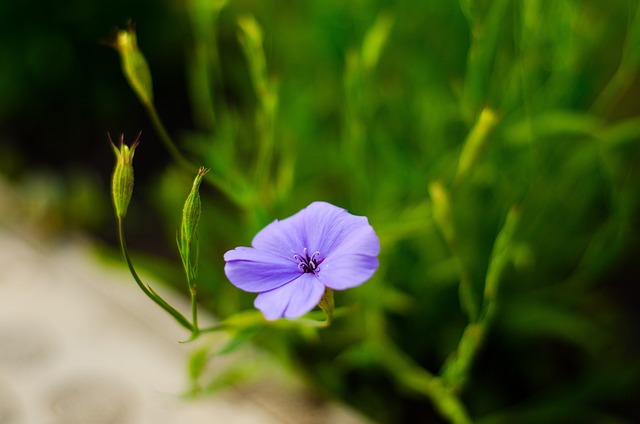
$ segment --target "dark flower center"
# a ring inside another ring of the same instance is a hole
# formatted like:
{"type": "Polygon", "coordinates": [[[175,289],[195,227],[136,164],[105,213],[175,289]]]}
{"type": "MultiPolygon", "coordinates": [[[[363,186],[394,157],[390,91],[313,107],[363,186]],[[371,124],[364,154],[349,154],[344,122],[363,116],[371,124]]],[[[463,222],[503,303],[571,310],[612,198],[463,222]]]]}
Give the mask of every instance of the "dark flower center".
{"type": "Polygon", "coordinates": [[[303,255],[294,254],[293,258],[298,262],[297,267],[305,273],[317,273],[317,269],[320,264],[325,260],[319,257],[320,253],[319,251],[314,252],[311,256],[309,256],[307,248],[303,248],[303,255]]]}

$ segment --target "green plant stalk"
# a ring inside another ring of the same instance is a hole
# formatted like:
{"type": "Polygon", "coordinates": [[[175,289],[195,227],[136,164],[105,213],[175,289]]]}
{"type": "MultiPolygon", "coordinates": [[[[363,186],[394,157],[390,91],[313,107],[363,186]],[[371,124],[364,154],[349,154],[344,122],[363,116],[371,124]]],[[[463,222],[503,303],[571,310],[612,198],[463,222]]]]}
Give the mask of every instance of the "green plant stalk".
{"type": "Polygon", "coordinates": [[[473,116],[475,116],[482,103],[486,103],[489,81],[493,76],[492,72],[500,38],[502,25],[509,8],[510,0],[498,0],[491,3],[483,22],[479,22],[479,16],[474,12],[475,6],[472,1],[460,1],[460,6],[470,25],[470,33],[471,37],[464,83],[464,94],[462,106],[463,116],[470,122],[473,116]]]}
{"type": "Polygon", "coordinates": [[[460,274],[459,291],[459,296],[462,309],[468,315],[470,323],[477,321],[479,315],[478,306],[471,283],[471,279],[457,248],[457,236],[453,216],[453,212],[449,195],[442,183],[438,181],[434,181],[429,184],[428,189],[432,202],[432,215],[437,228],[440,232],[452,256],[458,265],[460,274]]]}
{"type": "MultiPolygon", "coordinates": [[[[154,105],[151,73],[146,60],[138,48],[134,29],[130,28],[119,32],[114,46],[121,56],[122,70],[130,86],[144,107],[153,125],[163,144],[178,165],[189,172],[199,168],[181,153],[165,128],[154,105]]],[[[209,173],[206,179],[209,184],[221,190],[227,197],[238,205],[246,207],[246,203],[227,182],[209,173]]],[[[209,112],[210,124],[213,125],[215,117],[213,113],[213,103],[211,99],[200,99],[198,104],[208,104],[212,107],[209,112]]],[[[219,8],[224,7],[224,1],[217,4],[219,8]]]]}
{"type": "Polygon", "coordinates": [[[495,240],[488,269],[486,275],[481,319],[487,326],[492,324],[495,315],[496,305],[499,299],[499,286],[502,279],[502,275],[508,264],[514,261],[513,251],[514,237],[515,232],[519,223],[520,213],[518,207],[512,206],[508,212],[502,228],[498,234],[495,240]]]}
{"type": "Polygon", "coordinates": [[[486,146],[488,140],[487,137],[499,120],[494,111],[488,108],[484,108],[479,115],[477,120],[474,126],[469,133],[464,143],[463,148],[460,154],[455,180],[455,184],[459,184],[462,179],[469,173],[478,160],[486,146]]]}
{"type": "MultiPolygon", "coordinates": [[[[187,263],[188,268],[184,269],[186,270],[187,282],[189,289],[191,305],[192,321],[193,326],[194,338],[196,337],[199,332],[198,320],[197,305],[197,284],[195,280],[196,270],[187,263]]],[[[196,247],[196,262],[198,259],[198,252],[200,248],[196,247]]],[[[187,255],[190,255],[190,247],[187,251],[187,255]]]]}
{"type": "MultiPolygon", "coordinates": [[[[147,104],[143,103],[155,130],[160,137],[162,143],[179,166],[190,173],[195,169],[198,169],[198,166],[186,158],[178,149],[176,144],[168,133],[153,104],[147,104]]],[[[210,172],[202,178],[211,186],[220,190],[233,202],[238,206],[244,208],[248,208],[249,204],[243,197],[238,196],[231,185],[211,172],[210,172]]]]}
{"type": "Polygon", "coordinates": [[[186,170],[191,171],[198,168],[181,153],[167,132],[161,120],[153,103],[149,103],[143,102],[144,105],[154,128],[159,136],[161,141],[170,154],[177,163],[186,170]]]}
{"type": "Polygon", "coordinates": [[[368,29],[363,38],[360,48],[347,51],[346,55],[342,82],[344,95],[342,143],[347,161],[346,166],[349,171],[349,177],[352,199],[355,204],[369,203],[372,196],[371,171],[368,165],[370,161],[369,152],[369,129],[376,106],[366,94],[372,91],[375,70],[379,62],[392,29],[394,21],[393,17],[385,12],[380,12],[373,23],[368,29]],[[365,166],[356,166],[356,164],[365,164],[365,166]]]}
{"type": "Polygon", "coordinates": [[[258,135],[257,154],[254,176],[254,185],[262,196],[262,201],[269,200],[271,187],[271,169],[274,146],[274,129],[278,103],[277,85],[268,78],[267,63],[264,49],[262,29],[253,16],[245,16],[238,19],[239,35],[239,41],[248,64],[249,72],[258,103],[256,114],[256,127],[258,135]]]}
{"type": "Polygon", "coordinates": [[[200,42],[196,42],[188,64],[190,97],[193,109],[195,123],[199,128],[211,131],[215,127],[216,117],[212,93],[213,85],[209,77],[210,71],[207,65],[207,46],[200,42]]]}
{"type": "Polygon", "coordinates": [[[507,266],[513,259],[512,251],[513,237],[519,221],[519,210],[513,206],[509,211],[502,227],[495,240],[488,269],[485,278],[485,287],[483,295],[483,302],[478,321],[469,323],[463,333],[456,351],[450,355],[441,371],[442,378],[449,389],[456,393],[463,389],[466,383],[471,366],[484,341],[486,333],[493,323],[497,309],[499,289],[499,284],[502,278],[502,274],[507,266]]]}
{"type": "Polygon", "coordinates": [[[184,203],[180,231],[179,240],[177,240],[178,248],[182,261],[190,294],[191,301],[192,321],[194,329],[194,338],[197,337],[199,329],[198,325],[197,306],[197,284],[196,280],[198,271],[199,255],[199,242],[197,231],[201,214],[201,200],[199,190],[203,178],[210,170],[201,166],[193,182],[192,187],[184,203]],[[192,243],[195,242],[195,260],[192,260],[192,243]]]}
{"type": "MultiPolygon", "coordinates": [[[[199,330],[198,322],[197,303],[197,281],[196,283],[197,266],[199,259],[199,246],[196,240],[196,251],[195,266],[190,266],[186,273],[187,277],[187,281],[190,293],[191,306],[192,318],[192,322],[194,330],[194,336],[197,337],[199,330]]],[[[190,249],[189,247],[188,255],[190,255],[190,249]]]]}
{"type": "Polygon", "coordinates": [[[441,379],[433,375],[428,371],[414,363],[412,359],[399,350],[391,342],[376,342],[375,348],[381,356],[381,364],[386,366],[392,377],[405,387],[410,389],[430,399],[432,403],[441,416],[445,418],[453,424],[470,424],[472,421],[464,405],[458,397],[444,385],[441,379]]]}
{"type": "Polygon", "coordinates": [[[192,0],[186,2],[193,38],[192,51],[188,58],[189,86],[192,109],[196,126],[203,130],[210,131],[214,129],[216,122],[216,114],[214,102],[214,90],[215,82],[221,81],[222,75],[219,58],[217,34],[218,24],[218,18],[221,11],[227,4],[227,0],[216,1],[206,0],[192,0]]]}
{"type": "Polygon", "coordinates": [[[367,164],[366,153],[366,144],[367,129],[365,124],[367,116],[366,106],[362,100],[367,75],[363,72],[361,58],[357,51],[352,50],[347,52],[345,59],[345,68],[343,78],[343,87],[345,95],[343,111],[343,141],[344,155],[347,160],[346,167],[349,171],[349,176],[351,195],[354,203],[361,204],[367,201],[370,185],[367,178],[368,174],[367,166],[354,166],[359,163],[367,164]]]}
{"type": "Polygon", "coordinates": [[[170,305],[151,288],[143,283],[137,273],[130,258],[127,247],[123,227],[123,220],[118,218],[118,232],[121,250],[128,266],[131,274],[139,287],[148,297],[168,313],[183,327],[195,334],[194,326],[178,311],[170,305]]]}
{"type": "Polygon", "coordinates": [[[200,330],[198,322],[197,305],[196,290],[190,290],[191,309],[192,317],[192,336],[188,341],[197,339],[202,331],[200,330]]]}
{"type": "Polygon", "coordinates": [[[270,183],[270,170],[273,158],[274,142],[274,133],[278,99],[275,87],[269,83],[266,93],[261,95],[260,108],[256,113],[256,121],[260,140],[257,163],[256,164],[256,186],[260,188],[260,192],[264,194],[269,191],[270,183]]]}

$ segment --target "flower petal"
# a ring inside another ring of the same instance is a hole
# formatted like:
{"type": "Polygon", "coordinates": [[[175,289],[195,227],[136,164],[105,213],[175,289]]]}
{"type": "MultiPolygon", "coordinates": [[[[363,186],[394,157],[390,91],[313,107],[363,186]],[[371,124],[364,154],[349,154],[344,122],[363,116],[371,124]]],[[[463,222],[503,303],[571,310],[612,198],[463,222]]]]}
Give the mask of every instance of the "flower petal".
{"type": "Polygon", "coordinates": [[[379,264],[377,257],[357,254],[343,254],[345,255],[334,256],[329,259],[325,260],[321,266],[317,275],[321,283],[330,288],[337,290],[342,290],[358,286],[370,279],[377,269],[379,264]]]}
{"type": "Polygon", "coordinates": [[[303,235],[302,211],[301,211],[292,216],[282,220],[275,220],[260,231],[256,235],[252,241],[252,245],[254,248],[266,251],[292,259],[294,254],[301,253],[306,244],[303,235]]]}
{"type": "Polygon", "coordinates": [[[271,290],[281,286],[295,279],[300,276],[301,272],[295,261],[267,252],[247,247],[239,247],[225,253],[224,258],[226,262],[224,270],[227,277],[235,286],[245,291],[252,292],[261,292],[271,290]]]}
{"type": "Polygon", "coordinates": [[[364,225],[352,226],[342,230],[348,233],[336,240],[331,249],[325,257],[327,259],[337,256],[341,256],[351,254],[357,254],[375,257],[380,253],[380,241],[372,226],[368,224],[366,218],[362,217],[365,221],[364,225]]]}
{"type": "Polygon", "coordinates": [[[299,278],[287,284],[272,290],[260,293],[254,301],[254,306],[261,311],[267,319],[272,320],[283,317],[291,319],[299,317],[312,310],[319,302],[325,290],[325,286],[321,284],[317,277],[312,274],[302,274],[299,278]]]}
{"type": "Polygon", "coordinates": [[[318,251],[325,259],[337,250],[372,256],[376,256],[380,251],[379,240],[366,217],[353,215],[343,209],[325,202],[314,202],[303,210],[304,225],[306,244],[310,252],[318,251]]]}

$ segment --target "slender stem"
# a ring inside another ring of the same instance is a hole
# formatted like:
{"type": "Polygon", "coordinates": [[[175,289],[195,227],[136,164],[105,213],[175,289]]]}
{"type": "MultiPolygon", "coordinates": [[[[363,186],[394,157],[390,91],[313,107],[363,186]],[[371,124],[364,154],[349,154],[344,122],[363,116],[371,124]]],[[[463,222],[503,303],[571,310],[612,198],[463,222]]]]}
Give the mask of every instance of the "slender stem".
{"type": "MultiPolygon", "coordinates": [[[[152,103],[146,104],[143,103],[155,130],[158,134],[163,144],[170,154],[180,167],[189,172],[199,168],[198,166],[185,157],[180,151],[175,143],[167,131],[159,116],[155,107],[152,103]]],[[[219,189],[231,200],[240,207],[247,207],[242,198],[238,197],[237,190],[222,178],[213,172],[209,172],[204,176],[204,180],[210,185],[219,189]]]]}
{"type": "Polygon", "coordinates": [[[179,150],[167,132],[161,120],[153,103],[144,103],[145,107],[153,125],[161,140],[165,147],[174,159],[179,165],[187,170],[191,171],[198,168],[198,167],[188,160],[179,150]]]}
{"type": "Polygon", "coordinates": [[[272,184],[270,172],[273,160],[274,152],[274,139],[275,123],[278,106],[278,98],[277,89],[274,84],[269,84],[267,91],[261,94],[260,108],[256,113],[256,118],[260,139],[258,158],[256,166],[256,185],[263,193],[268,191],[269,185],[272,184]]]}
{"type": "Polygon", "coordinates": [[[430,399],[437,411],[450,422],[454,424],[469,424],[472,422],[464,405],[458,396],[447,388],[441,379],[435,376],[425,369],[417,364],[410,358],[391,343],[377,341],[375,345],[384,365],[390,373],[400,384],[430,399]]]}
{"type": "Polygon", "coordinates": [[[196,292],[195,290],[191,290],[190,295],[191,293],[191,300],[192,322],[192,330],[194,333],[194,335],[197,335],[200,331],[198,327],[197,302],[196,296],[196,292]]]}
{"type": "Polygon", "coordinates": [[[193,325],[178,311],[170,305],[154,291],[148,286],[143,283],[137,273],[133,265],[128,252],[123,229],[123,219],[119,218],[118,221],[118,232],[121,250],[129,268],[130,272],[140,289],[153,301],[168,313],[183,327],[195,333],[193,325]]]}

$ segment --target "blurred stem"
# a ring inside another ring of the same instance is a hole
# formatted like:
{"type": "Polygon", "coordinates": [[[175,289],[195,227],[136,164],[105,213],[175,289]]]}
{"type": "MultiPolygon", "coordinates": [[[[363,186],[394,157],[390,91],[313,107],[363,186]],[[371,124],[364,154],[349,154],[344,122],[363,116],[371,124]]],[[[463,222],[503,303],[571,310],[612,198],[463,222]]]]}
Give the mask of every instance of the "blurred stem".
{"type": "Polygon", "coordinates": [[[446,387],[440,378],[434,376],[429,372],[415,363],[405,354],[396,348],[394,344],[390,342],[378,342],[374,345],[381,358],[381,363],[386,366],[392,377],[405,387],[410,389],[430,399],[438,412],[451,423],[456,424],[469,424],[472,422],[464,405],[459,398],[446,387]]]}
{"type": "Polygon", "coordinates": [[[278,103],[276,91],[274,86],[270,84],[267,93],[263,94],[260,103],[260,108],[256,113],[256,121],[260,139],[255,178],[256,184],[263,196],[268,192],[270,186],[271,178],[270,172],[273,159],[274,141],[274,130],[277,111],[277,103],[278,103]]]}
{"type": "Polygon", "coordinates": [[[398,385],[422,396],[429,400],[441,416],[454,424],[470,424],[471,420],[462,401],[444,383],[441,379],[422,367],[398,347],[394,341],[389,339],[385,321],[385,315],[383,311],[383,303],[378,299],[371,299],[364,311],[365,317],[366,345],[370,347],[378,363],[398,385]]]}
{"type": "Polygon", "coordinates": [[[473,19],[474,17],[472,11],[471,1],[469,0],[458,0],[459,5],[462,12],[469,25],[473,24],[473,19]]]}
{"type": "Polygon", "coordinates": [[[248,63],[251,79],[258,102],[258,108],[256,112],[256,126],[259,142],[257,146],[258,152],[254,177],[254,184],[262,198],[262,202],[270,200],[270,190],[272,185],[271,170],[273,160],[275,123],[278,109],[278,95],[277,84],[270,80],[268,74],[266,56],[264,50],[262,28],[253,16],[245,16],[238,19],[239,32],[239,40],[248,63]]]}
{"type": "MultiPolygon", "coordinates": [[[[180,152],[175,143],[167,131],[159,116],[155,107],[152,103],[143,103],[154,128],[160,137],[163,144],[177,164],[186,171],[190,173],[200,168],[188,159],[180,152]]],[[[227,181],[211,172],[204,175],[204,180],[211,186],[220,190],[233,202],[239,207],[248,208],[247,202],[245,198],[238,195],[236,191],[227,181]]]]}
{"type": "Polygon", "coordinates": [[[466,270],[466,267],[459,253],[457,246],[457,237],[451,204],[448,192],[440,181],[434,181],[429,184],[428,190],[432,201],[432,214],[437,227],[441,234],[452,256],[458,265],[460,274],[459,293],[461,307],[468,316],[470,322],[475,322],[478,318],[478,302],[474,294],[471,282],[471,278],[466,270]]]}
{"type": "Polygon", "coordinates": [[[519,219],[519,210],[513,206],[509,211],[502,228],[496,237],[492,251],[488,268],[485,279],[483,302],[478,321],[469,323],[462,334],[457,350],[450,355],[440,372],[447,387],[454,393],[460,392],[466,384],[471,366],[484,341],[485,335],[492,324],[497,310],[499,286],[504,271],[509,263],[514,259],[513,238],[519,219]]]}
{"type": "Polygon", "coordinates": [[[368,151],[371,143],[368,127],[372,124],[372,119],[376,105],[371,95],[374,81],[373,76],[382,55],[393,26],[394,18],[388,13],[383,11],[378,14],[375,20],[364,35],[360,49],[348,51],[345,58],[345,68],[343,78],[344,99],[343,116],[343,123],[344,127],[343,138],[344,155],[347,160],[346,167],[349,173],[348,178],[350,182],[352,202],[356,204],[369,203],[373,186],[369,164],[370,160],[368,151]]]}
{"type": "Polygon", "coordinates": [[[368,172],[365,146],[367,131],[365,123],[366,119],[365,105],[361,99],[366,78],[361,62],[361,58],[355,50],[347,52],[343,82],[345,94],[344,105],[344,136],[343,144],[345,151],[344,156],[348,161],[345,167],[348,171],[352,198],[354,203],[361,204],[367,199],[370,188],[367,178],[368,172]]]}
{"type": "Polygon", "coordinates": [[[514,260],[514,250],[513,248],[515,231],[518,225],[520,217],[520,213],[518,207],[512,206],[508,212],[503,226],[496,238],[492,251],[489,266],[486,275],[481,319],[484,325],[488,326],[492,324],[496,311],[496,305],[498,301],[499,285],[502,279],[502,275],[508,264],[514,260]]]}
{"type": "Polygon", "coordinates": [[[227,0],[191,0],[187,2],[188,13],[193,34],[193,49],[188,60],[190,95],[195,122],[198,127],[209,131],[214,128],[216,121],[216,115],[214,103],[214,83],[221,80],[222,76],[220,65],[217,35],[218,17],[221,11],[227,5],[227,0]]]}
{"type": "Polygon", "coordinates": [[[489,108],[484,108],[479,115],[475,124],[465,140],[459,159],[455,180],[455,184],[459,184],[470,171],[477,162],[485,148],[488,140],[488,136],[491,130],[495,127],[498,122],[498,118],[495,112],[489,108]]]}
{"type": "Polygon", "coordinates": [[[128,266],[131,274],[139,287],[148,297],[173,317],[181,326],[195,334],[197,332],[196,327],[191,324],[182,314],[170,305],[149,286],[146,285],[142,282],[135,269],[130,258],[127,247],[123,227],[123,219],[118,219],[118,232],[121,250],[128,266]]]}
{"type": "Polygon", "coordinates": [[[197,41],[194,46],[194,50],[188,64],[190,93],[195,122],[198,127],[210,131],[215,127],[216,117],[212,93],[213,89],[213,85],[210,79],[210,70],[208,64],[207,46],[204,43],[197,41]]]}
{"type": "Polygon", "coordinates": [[[153,103],[144,103],[144,105],[150,118],[154,128],[160,137],[162,143],[179,166],[190,172],[194,171],[194,169],[198,169],[198,167],[188,160],[179,150],[166,130],[161,120],[153,103]]]}
{"type": "Polygon", "coordinates": [[[471,39],[467,59],[467,69],[465,75],[462,109],[463,116],[470,122],[477,113],[482,104],[487,102],[487,97],[490,81],[496,75],[493,71],[495,57],[501,37],[501,23],[505,20],[505,16],[509,9],[510,0],[497,0],[487,3],[490,5],[482,22],[474,12],[474,2],[466,0],[460,0],[460,6],[470,26],[471,39]]]}

